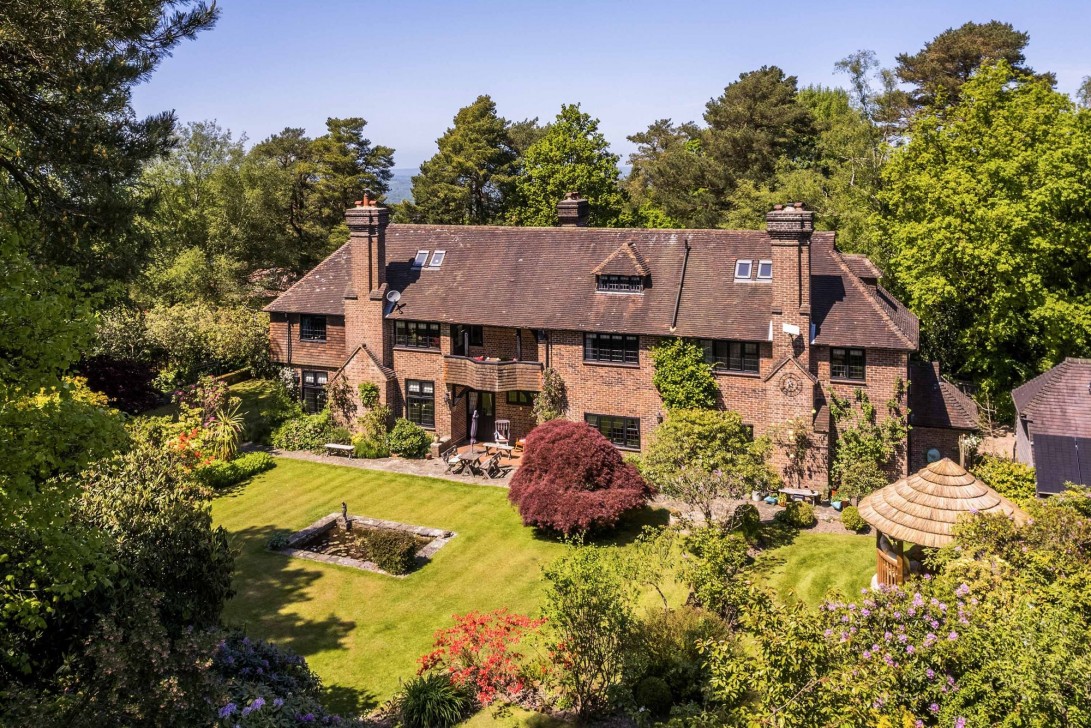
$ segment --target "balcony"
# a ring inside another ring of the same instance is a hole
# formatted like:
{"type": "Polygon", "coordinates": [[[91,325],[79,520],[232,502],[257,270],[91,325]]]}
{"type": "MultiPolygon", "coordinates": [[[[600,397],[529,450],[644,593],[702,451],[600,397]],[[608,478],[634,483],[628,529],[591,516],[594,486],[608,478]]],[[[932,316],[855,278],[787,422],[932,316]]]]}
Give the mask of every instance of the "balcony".
{"type": "Polygon", "coordinates": [[[445,355],[444,360],[444,379],[447,384],[459,385],[482,391],[501,392],[521,390],[526,391],[540,391],[543,367],[542,362],[521,361],[481,360],[465,356],[445,355]]]}

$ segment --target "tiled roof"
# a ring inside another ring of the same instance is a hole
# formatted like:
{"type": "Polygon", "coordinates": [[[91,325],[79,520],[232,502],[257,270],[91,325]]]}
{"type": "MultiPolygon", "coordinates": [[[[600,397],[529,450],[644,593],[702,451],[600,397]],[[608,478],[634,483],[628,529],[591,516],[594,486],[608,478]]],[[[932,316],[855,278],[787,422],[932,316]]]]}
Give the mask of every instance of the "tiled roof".
{"type": "Polygon", "coordinates": [[[351,270],[350,247],[346,244],[334,252],[263,309],[267,311],[335,315],[344,315],[344,295],[351,284],[351,270]]]}
{"type": "Polygon", "coordinates": [[[910,366],[910,384],[908,398],[910,413],[910,424],[914,426],[971,430],[976,429],[980,426],[978,408],[974,400],[940,374],[938,362],[926,363],[913,361],[910,366]]]}
{"type": "MultiPolygon", "coordinates": [[[[483,226],[391,225],[386,233],[388,287],[401,291],[401,299],[390,318],[561,330],[590,330],[759,341],[769,340],[772,285],[766,282],[736,282],[733,277],[735,259],[771,259],[771,241],[765,231],[622,229],[562,227],[540,228],[483,226]],[[649,281],[643,293],[605,293],[596,291],[595,269],[628,249],[649,273],[649,281]],[[411,267],[417,250],[446,250],[446,259],[438,269],[411,267]],[[678,290],[687,239],[692,246],[681,295],[678,290]],[[677,327],[670,328],[677,300],[677,327]]],[[[812,238],[812,311],[816,343],[909,350],[917,347],[917,319],[887,293],[861,282],[835,248],[833,232],[815,232],[812,238]]],[[[275,311],[343,314],[343,293],[350,281],[347,244],[265,309],[275,311]]]]}
{"type": "Polygon", "coordinates": [[[1063,362],[1015,389],[1012,394],[1019,417],[1032,421],[1035,433],[1067,435],[1074,437],[1091,437],[1091,359],[1075,358],[1066,358],[1063,362]]]}
{"type": "Polygon", "coordinates": [[[596,275],[618,275],[646,277],[650,274],[647,264],[631,241],[620,246],[591,272],[596,275]]]}

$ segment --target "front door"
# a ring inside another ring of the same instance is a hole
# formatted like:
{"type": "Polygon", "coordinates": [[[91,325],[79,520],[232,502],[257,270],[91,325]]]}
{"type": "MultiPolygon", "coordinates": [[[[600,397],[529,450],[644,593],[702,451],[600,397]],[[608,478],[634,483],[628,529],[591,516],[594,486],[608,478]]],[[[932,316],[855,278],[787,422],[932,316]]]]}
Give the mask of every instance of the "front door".
{"type": "Polygon", "coordinates": [[[494,440],[495,418],[495,392],[472,391],[468,393],[467,422],[467,432],[472,432],[473,418],[474,411],[478,413],[476,436],[472,439],[476,442],[490,442],[494,440]]]}

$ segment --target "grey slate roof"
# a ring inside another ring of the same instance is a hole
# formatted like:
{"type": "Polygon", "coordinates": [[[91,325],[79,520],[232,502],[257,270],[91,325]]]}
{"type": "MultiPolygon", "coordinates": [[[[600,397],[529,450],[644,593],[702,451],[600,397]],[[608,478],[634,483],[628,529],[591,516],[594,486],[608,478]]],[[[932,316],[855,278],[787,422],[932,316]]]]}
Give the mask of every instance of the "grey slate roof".
{"type": "MultiPolygon", "coordinates": [[[[759,341],[768,340],[772,286],[766,282],[736,282],[733,277],[735,259],[771,259],[771,241],[765,231],[614,229],[604,228],[392,225],[386,231],[388,285],[403,295],[389,318],[566,330],[588,330],[759,341]],[[647,267],[650,284],[642,294],[596,292],[595,271],[607,261],[647,267]],[[413,269],[412,262],[417,250],[446,250],[446,257],[440,269],[413,269]],[[678,293],[686,240],[692,246],[680,299],[678,293]],[[677,328],[670,330],[676,298],[678,302],[677,328]]],[[[883,289],[866,285],[835,248],[833,232],[815,232],[812,238],[812,311],[816,344],[913,350],[917,349],[917,319],[883,289]]],[[[269,311],[343,314],[343,294],[349,282],[349,245],[343,246],[265,309],[269,311]]]]}
{"type": "Polygon", "coordinates": [[[910,423],[912,426],[972,430],[980,428],[979,412],[975,401],[940,374],[938,362],[926,363],[913,361],[910,365],[910,384],[908,398],[910,413],[910,423]]]}
{"type": "Polygon", "coordinates": [[[1063,435],[1074,437],[1091,437],[1091,359],[1081,358],[1066,358],[1063,362],[1012,391],[1012,395],[1019,417],[1033,422],[1035,433],[1063,435]]]}

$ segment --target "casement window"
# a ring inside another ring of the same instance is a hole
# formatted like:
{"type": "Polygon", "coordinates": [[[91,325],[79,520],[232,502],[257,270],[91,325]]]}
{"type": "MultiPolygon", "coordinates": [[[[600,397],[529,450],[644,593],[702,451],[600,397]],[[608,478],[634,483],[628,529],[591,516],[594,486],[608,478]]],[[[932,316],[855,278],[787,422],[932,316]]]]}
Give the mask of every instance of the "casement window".
{"type": "Polygon", "coordinates": [[[428,429],[433,429],[435,425],[435,405],[434,382],[430,381],[407,379],[406,384],[406,419],[428,429]]]}
{"type": "Polygon", "coordinates": [[[737,260],[735,265],[734,278],[740,280],[748,280],[752,278],[753,265],[753,261],[748,259],[744,260],[737,260]]]}
{"type": "Polygon", "coordinates": [[[326,388],[328,381],[328,372],[322,371],[303,371],[301,391],[305,411],[312,414],[319,412],[325,408],[327,399],[326,388]]]}
{"type": "Polygon", "coordinates": [[[508,391],[506,394],[506,399],[507,403],[512,405],[529,406],[533,404],[536,395],[534,392],[526,391],[508,391]]]}
{"type": "Polygon", "coordinates": [[[326,341],[327,329],[327,320],[325,316],[309,315],[303,315],[300,320],[299,337],[301,341],[305,341],[322,342],[326,341]]]}
{"type": "Polygon", "coordinates": [[[831,370],[831,378],[859,381],[864,381],[866,377],[866,363],[865,350],[856,348],[831,348],[830,358],[831,370]]]}
{"type": "Polygon", "coordinates": [[[478,325],[452,325],[451,329],[452,349],[453,354],[461,356],[468,356],[466,344],[468,339],[469,346],[483,346],[483,327],[478,325]]]}
{"type": "Polygon", "coordinates": [[[638,450],[640,449],[640,420],[636,418],[617,416],[593,414],[585,414],[585,422],[596,429],[615,445],[620,448],[638,450]]]}
{"type": "Polygon", "coordinates": [[[772,260],[761,260],[758,264],[757,278],[760,280],[770,280],[772,277],[772,260]]]}
{"type": "Polygon", "coordinates": [[[423,267],[428,260],[430,251],[428,250],[417,250],[412,266],[416,269],[423,267]]]}
{"type": "Polygon", "coordinates": [[[610,275],[597,275],[597,290],[604,292],[639,293],[643,290],[644,279],[640,276],[610,275]]]}
{"type": "Polygon", "coordinates": [[[760,348],[758,342],[747,342],[720,340],[701,339],[694,342],[703,348],[705,362],[711,365],[716,371],[730,371],[750,373],[759,373],[760,348]]]}
{"type": "Polygon", "coordinates": [[[584,333],[584,361],[623,364],[638,364],[639,337],[635,335],[615,334],[584,333]]]}
{"type": "Polygon", "coordinates": [[[440,349],[440,324],[431,322],[402,321],[395,321],[395,346],[426,349],[440,349]]]}

